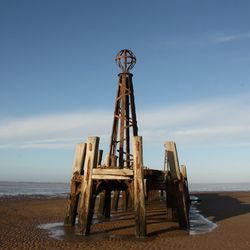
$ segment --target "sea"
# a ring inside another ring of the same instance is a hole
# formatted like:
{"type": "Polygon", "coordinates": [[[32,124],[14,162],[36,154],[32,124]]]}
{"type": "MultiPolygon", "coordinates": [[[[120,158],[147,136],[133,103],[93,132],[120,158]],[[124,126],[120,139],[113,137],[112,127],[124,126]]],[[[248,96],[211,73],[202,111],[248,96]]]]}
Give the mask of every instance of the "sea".
{"type": "Polygon", "coordinates": [[[69,193],[69,183],[63,183],[41,182],[18,182],[0,181],[0,197],[30,197],[28,198],[37,197],[35,198],[44,197],[50,198],[57,197],[66,197],[69,193]]]}
{"type": "MultiPolygon", "coordinates": [[[[29,198],[36,197],[67,197],[69,193],[69,187],[70,187],[69,183],[63,183],[41,182],[18,182],[0,181],[0,197],[31,197],[29,198]]],[[[189,183],[189,189],[191,193],[200,192],[215,192],[246,191],[250,191],[250,182],[248,183],[189,183]]]]}

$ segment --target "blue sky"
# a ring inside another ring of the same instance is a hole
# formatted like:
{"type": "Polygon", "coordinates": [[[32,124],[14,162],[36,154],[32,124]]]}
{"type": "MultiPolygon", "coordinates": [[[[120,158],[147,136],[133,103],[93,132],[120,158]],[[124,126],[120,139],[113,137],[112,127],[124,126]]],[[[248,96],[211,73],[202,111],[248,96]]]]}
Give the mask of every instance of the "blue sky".
{"type": "Polygon", "coordinates": [[[164,157],[164,141],[173,139],[177,143],[180,163],[186,163],[190,182],[247,182],[250,178],[250,116],[250,27],[250,1],[215,1],[71,1],[57,0],[49,1],[7,1],[1,0],[0,6],[0,180],[37,181],[68,181],[71,173],[75,144],[84,141],[91,135],[101,136],[101,146],[107,152],[112,123],[112,118],[119,70],[115,64],[114,57],[120,49],[129,48],[136,54],[137,62],[133,70],[135,95],[139,130],[144,142],[144,165],[162,170],[164,157]]]}

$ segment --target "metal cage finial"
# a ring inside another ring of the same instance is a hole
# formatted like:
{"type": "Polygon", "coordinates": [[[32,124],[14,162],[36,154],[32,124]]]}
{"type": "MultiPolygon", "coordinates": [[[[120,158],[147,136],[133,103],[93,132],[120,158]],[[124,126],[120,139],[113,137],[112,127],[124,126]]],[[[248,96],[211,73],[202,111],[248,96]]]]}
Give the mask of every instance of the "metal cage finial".
{"type": "Polygon", "coordinates": [[[133,68],[136,63],[136,58],[132,51],[127,49],[123,49],[125,50],[120,50],[116,56],[115,61],[118,66],[122,71],[122,73],[129,73],[132,68],[133,68]]]}

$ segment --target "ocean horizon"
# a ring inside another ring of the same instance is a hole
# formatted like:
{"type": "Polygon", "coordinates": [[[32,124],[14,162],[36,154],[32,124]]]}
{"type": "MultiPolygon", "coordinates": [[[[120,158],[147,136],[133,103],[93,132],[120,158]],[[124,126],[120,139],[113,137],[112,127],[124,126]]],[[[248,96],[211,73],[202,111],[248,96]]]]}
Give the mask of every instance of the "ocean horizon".
{"type": "MultiPolygon", "coordinates": [[[[24,196],[28,197],[32,196],[53,197],[65,197],[69,194],[70,188],[70,184],[66,182],[34,182],[0,181],[0,197],[7,197],[24,196]]],[[[250,182],[248,183],[189,183],[189,189],[191,193],[198,192],[219,192],[242,191],[250,191],[250,182]]]]}

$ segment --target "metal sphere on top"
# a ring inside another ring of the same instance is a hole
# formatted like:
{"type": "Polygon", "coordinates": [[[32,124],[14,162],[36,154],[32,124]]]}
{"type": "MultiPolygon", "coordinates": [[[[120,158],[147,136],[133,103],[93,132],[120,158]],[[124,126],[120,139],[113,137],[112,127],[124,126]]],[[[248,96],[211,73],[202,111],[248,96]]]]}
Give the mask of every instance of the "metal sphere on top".
{"type": "Polygon", "coordinates": [[[120,50],[116,56],[116,60],[115,58],[116,63],[118,66],[122,71],[122,73],[129,73],[129,71],[133,68],[136,63],[136,58],[132,51],[127,49],[123,49],[125,50],[120,50]]]}

